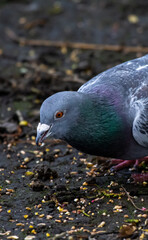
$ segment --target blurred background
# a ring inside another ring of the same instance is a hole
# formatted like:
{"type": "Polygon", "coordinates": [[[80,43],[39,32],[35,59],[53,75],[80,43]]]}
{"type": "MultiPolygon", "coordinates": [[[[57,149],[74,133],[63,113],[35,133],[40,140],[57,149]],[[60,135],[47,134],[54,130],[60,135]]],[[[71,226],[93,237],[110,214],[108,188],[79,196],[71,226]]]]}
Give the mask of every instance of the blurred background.
{"type": "Polygon", "coordinates": [[[56,92],[66,90],[76,90],[84,83],[101,72],[125,61],[147,54],[148,50],[148,1],[143,0],[38,0],[0,0],[0,191],[1,195],[0,208],[0,236],[4,239],[8,237],[12,239],[48,239],[56,234],[62,234],[52,239],[88,239],[98,233],[99,237],[94,239],[108,240],[117,239],[119,233],[120,237],[134,236],[133,239],[147,239],[141,229],[147,224],[146,220],[147,214],[143,215],[128,200],[120,185],[124,184],[132,194],[138,196],[134,201],[140,208],[146,205],[148,193],[147,187],[136,185],[125,184],[130,173],[109,176],[99,175],[101,166],[87,160],[87,156],[75,150],[65,143],[48,141],[46,147],[40,148],[35,146],[36,128],[39,121],[39,109],[44,99],[56,92]],[[74,238],[62,238],[67,231],[77,228],[81,238],[77,238],[76,233],[74,238]],[[120,228],[125,222],[125,215],[131,225],[124,228],[120,228]],[[114,200],[107,200],[114,195],[114,200]],[[33,236],[27,238],[28,234],[33,236]],[[119,184],[114,181],[119,181],[119,184]]]}

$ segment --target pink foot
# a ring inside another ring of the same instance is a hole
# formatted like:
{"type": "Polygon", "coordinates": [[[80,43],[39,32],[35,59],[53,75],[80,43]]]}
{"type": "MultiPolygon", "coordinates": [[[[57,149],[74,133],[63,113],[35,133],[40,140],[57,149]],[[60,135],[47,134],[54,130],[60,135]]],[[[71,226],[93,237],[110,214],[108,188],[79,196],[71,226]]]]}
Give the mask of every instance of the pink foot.
{"type": "Polygon", "coordinates": [[[142,173],[144,174],[140,173],[142,174],[132,174],[131,176],[134,180],[134,182],[141,182],[148,181],[148,173],[142,173]]]}
{"type": "MultiPolygon", "coordinates": [[[[148,160],[148,156],[146,157],[141,159],[133,160],[124,160],[116,159],[112,159],[111,164],[112,165],[117,165],[112,167],[112,168],[115,172],[116,171],[123,169],[123,168],[131,166],[136,167],[143,161],[147,162],[148,160]]],[[[132,174],[131,176],[134,180],[134,182],[141,182],[148,181],[148,173],[143,173],[139,174],[132,174]]]]}
{"type": "Polygon", "coordinates": [[[123,169],[123,168],[131,166],[136,167],[143,161],[146,161],[144,162],[148,161],[148,157],[145,157],[145,158],[134,160],[127,160],[113,159],[111,161],[111,165],[117,165],[113,167],[113,170],[117,171],[123,169]]]}

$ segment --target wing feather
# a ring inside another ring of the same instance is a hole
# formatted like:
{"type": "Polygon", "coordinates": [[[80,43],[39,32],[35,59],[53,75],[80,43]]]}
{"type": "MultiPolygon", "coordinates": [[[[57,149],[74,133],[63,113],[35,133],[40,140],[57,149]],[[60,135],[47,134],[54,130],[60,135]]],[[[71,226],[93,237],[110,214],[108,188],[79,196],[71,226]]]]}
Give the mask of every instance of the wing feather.
{"type": "Polygon", "coordinates": [[[141,145],[145,147],[148,147],[148,98],[144,100],[140,100],[136,102],[137,113],[133,123],[133,136],[136,141],[141,145]]]}

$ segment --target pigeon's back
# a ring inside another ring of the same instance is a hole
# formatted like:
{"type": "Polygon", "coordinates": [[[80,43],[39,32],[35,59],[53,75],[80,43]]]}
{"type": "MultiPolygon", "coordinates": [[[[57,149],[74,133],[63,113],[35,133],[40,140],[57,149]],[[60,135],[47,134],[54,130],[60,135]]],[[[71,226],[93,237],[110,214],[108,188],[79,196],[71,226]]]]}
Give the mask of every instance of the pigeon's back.
{"type": "Polygon", "coordinates": [[[99,74],[81,86],[78,91],[80,92],[89,93],[94,92],[94,89],[96,89],[100,87],[100,85],[108,86],[108,88],[111,87],[116,87],[119,91],[123,92],[124,90],[124,94],[128,97],[131,95],[137,96],[138,98],[143,97],[148,97],[148,55],[146,55],[146,56],[129,61],[126,62],[116,66],[99,74]]]}

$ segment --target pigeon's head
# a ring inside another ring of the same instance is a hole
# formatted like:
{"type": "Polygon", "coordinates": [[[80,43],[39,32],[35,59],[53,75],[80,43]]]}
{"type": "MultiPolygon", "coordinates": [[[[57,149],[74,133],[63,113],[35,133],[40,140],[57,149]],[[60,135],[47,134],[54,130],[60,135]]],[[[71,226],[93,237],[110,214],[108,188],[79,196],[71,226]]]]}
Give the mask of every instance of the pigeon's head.
{"type": "Polygon", "coordinates": [[[60,92],[53,95],[45,100],[42,105],[40,111],[40,123],[38,124],[37,131],[36,143],[37,145],[41,145],[47,137],[51,137],[61,139],[65,139],[66,137],[67,132],[70,127],[75,121],[76,124],[76,120],[78,115],[79,108],[79,104],[81,101],[81,94],[77,92],[65,91],[64,92],[60,92]]]}

